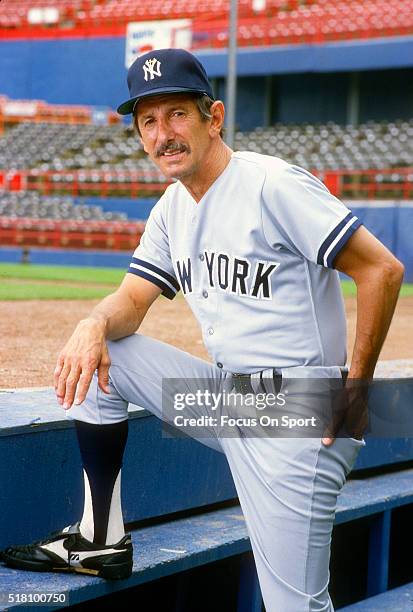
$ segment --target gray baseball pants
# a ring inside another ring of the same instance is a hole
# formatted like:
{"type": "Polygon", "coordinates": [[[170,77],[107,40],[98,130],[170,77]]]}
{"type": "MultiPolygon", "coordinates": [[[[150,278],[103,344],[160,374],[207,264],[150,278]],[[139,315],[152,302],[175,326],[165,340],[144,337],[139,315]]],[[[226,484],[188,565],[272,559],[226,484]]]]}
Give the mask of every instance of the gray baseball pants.
{"type": "MultiPolygon", "coordinates": [[[[334,520],[337,498],[364,442],[349,438],[337,438],[332,447],[324,447],[320,437],[282,438],[262,436],[250,438],[240,427],[237,435],[222,437],[214,427],[206,427],[200,434],[199,441],[225,454],[233,477],[250,538],[266,612],[334,612],[328,589],[331,534],[334,520]]],[[[187,379],[187,391],[193,391],[194,379],[208,380],[212,391],[231,387],[231,374],[211,364],[166,344],[141,335],[136,334],[108,344],[111,361],[110,376],[110,395],[105,394],[98,388],[95,376],[84,404],[69,409],[68,417],[94,424],[103,424],[119,422],[128,418],[128,402],[143,407],[161,419],[170,421],[172,412],[162,410],[162,379],[187,379]]],[[[185,409],[185,416],[198,417],[209,412],[212,417],[218,414],[207,407],[194,406],[185,409]]],[[[288,376],[314,376],[313,368],[288,368],[288,376]]],[[[337,368],[315,368],[318,378],[337,376],[337,368]]]]}

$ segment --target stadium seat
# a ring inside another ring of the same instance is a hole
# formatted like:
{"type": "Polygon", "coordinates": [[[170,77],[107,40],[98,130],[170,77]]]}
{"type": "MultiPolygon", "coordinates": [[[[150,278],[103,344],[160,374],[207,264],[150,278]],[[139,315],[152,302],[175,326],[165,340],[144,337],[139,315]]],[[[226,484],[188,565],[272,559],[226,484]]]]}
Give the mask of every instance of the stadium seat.
{"type": "Polygon", "coordinates": [[[126,213],[120,212],[104,212],[101,207],[84,205],[75,203],[73,198],[65,196],[42,197],[38,193],[34,192],[20,192],[16,193],[10,192],[0,192],[0,217],[34,219],[72,220],[121,221],[123,222],[128,220],[126,213]]]}
{"type": "MultiPolygon", "coordinates": [[[[267,0],[263,10],[256,10],[253,0],[242,0],[239,4],[239,45],[289,44],[307,42],[403,35],[413,33],[413,13],[410,0],[369,0],[361,3],[353,0],[347,3],[340,0],[267,0]]],[[[136,3],[131,0],[105,0],[101,2],[80,0],[69,2],[65,0],[54,0],[50,5],[57,9],[57,24],[47,24],[48,28],[57,27],[67,32],[76,27],[117,27],[135,21],[181,18],[193,19],[193,48],[221,47],[227,45],[227,19],[229,8],[229,1],[203,0],[197,2],[190,0],[146,0],[136,3]],[[221,18],[222,24],[216,25],[221,18]]],[[[19,28],[42,27],[46,24],[31,23],[30,10],[38,8],[40,19],[45,6],[44,0],[21,0],[16,3],[0,2],[0,28],[11,30],[19,28]]]]}
{"type": "MultiPolygon", "coordinates": [[[[110,182],[120,182],[112,172],[125,170],[137,172],[140,181],[150,183],[165,181],[164,177],[146,156],[135,133],[122,125],[95,126],[91,125],[38,124],[22,123],[7,131],[0,141],[0,168],[11,170],[36,168],[51,173],[51,182],[64,182],[63,176],[57,173],[67,170],[89,171],[98,170],[110,171],[106,178],[110,182]]],[[[354,127],[350,125],[342,126],[332,122],[310,126],[306,124],[277,124],[268,128],[259,128],[247,133],[237,132],[236,137],[236,150],[247,149],[283,157],[288,161],[312,168],[315,160],[319,169],[383,169],[413,166],[413,120],[394,122],[370,122],[354,127]]],[[[79,180],[89,181],[89,174],[79,175],[79,180]]],[[[256,40],[260,33],[256,32],[252,40],[256,40]]]]}

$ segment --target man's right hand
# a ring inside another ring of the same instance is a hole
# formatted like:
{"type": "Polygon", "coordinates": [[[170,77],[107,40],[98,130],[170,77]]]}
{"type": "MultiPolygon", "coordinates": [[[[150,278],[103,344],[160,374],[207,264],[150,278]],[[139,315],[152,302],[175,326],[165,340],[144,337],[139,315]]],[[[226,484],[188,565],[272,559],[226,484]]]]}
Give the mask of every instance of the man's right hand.
{"type": "Polygon", "coordinates": [[[108,387],[110,360],[105,338],[105,327],[103,322],[92,318],[80,321],[71,337],[59,355],[54,373],[54,385],[58,401],[65,409],[69,409],[73,403],[80,404],[84,401],[94,373],[98,369],[98,385],[106,393],[110,392],[108,387]]]}
{"type": "Polygon", "coordinates": [[[130,335],[136,332],[149,307],[161,292],[161,288],[149,281],[133,274],[126,274],[120,286],[114,293],[107,296],[96,306],[88,318],[80,321],[71,337],[59,355],[54,373],[54,381],[56,394],[59,402],[65,409],[69,409],[73,404],[80,404],[84,401],[95,371],[98,370],[98,383],[101,390],[106,393],[110,393],[109,386],[109,375],[110,359],[106,343],[106,338],[116,340],[130,335]]]}

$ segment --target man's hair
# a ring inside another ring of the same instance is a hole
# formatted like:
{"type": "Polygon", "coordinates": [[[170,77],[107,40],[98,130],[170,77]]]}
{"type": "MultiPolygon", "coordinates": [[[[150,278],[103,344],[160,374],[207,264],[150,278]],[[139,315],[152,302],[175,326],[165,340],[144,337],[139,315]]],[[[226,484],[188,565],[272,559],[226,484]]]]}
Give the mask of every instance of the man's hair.
{"type": "MultiPolygon", "coordinates": [[[[202,120],[205,121],[211,120],[212,116],[210,112],[211,107],[214,102],[208,95],[204,94],[194,94],[193,98],[196,103],[199,112],[202,120]]],[[[138,124],[137,117],[137,113],[135,110],[133,117],[133,125],[139,136],[141,136],[138,124]]],[[[223,138],[225,133],[225,128],[221,128],[220,133],[221,138],[223,138]]]]}
{"type": "MultiPolygon", "coordinates": [[[[210,120],[212,117],[210,110],[211,107],[214,102],[208,95],[204,94],[205,95],[197,95],[195,100],[199,111],[201,116],[201,119],[205,121],[210,120]]],[[[225,128],[221,128],[220,133],[221,138],[223,138],[225,133],[225,128]]]]}

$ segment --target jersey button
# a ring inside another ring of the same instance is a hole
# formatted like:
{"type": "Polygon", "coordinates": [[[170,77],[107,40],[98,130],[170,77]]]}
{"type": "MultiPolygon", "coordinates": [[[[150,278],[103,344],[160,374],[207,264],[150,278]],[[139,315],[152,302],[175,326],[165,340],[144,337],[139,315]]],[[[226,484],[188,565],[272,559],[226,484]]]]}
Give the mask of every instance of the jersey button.
{"type": "Polygon", "coordinates": [[[208,327],[208,333],[209,335],[213,335],[214,334],[214,330],[211,326],[209,329],[208,327]]]}
{"type": "Polygon", "coordinates": [[[205,289],[202,293],[202,294],[204,298],[208,298],[208,293],[205,289]]]}
{"type": "Polygon", "coordinates": [[[199,254],[199,259],[202,261],[204,261],[205,257],[204,254],[200,253],[202,254],[199,254]]]}
{"type": "Polygon", "coordinates": [[[219,368],[223,368],[223,364],[221,362],[217,362],[217,367],[219,368]]]}

